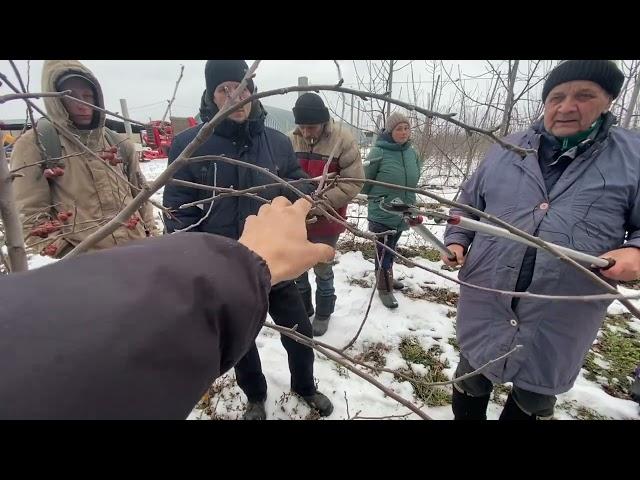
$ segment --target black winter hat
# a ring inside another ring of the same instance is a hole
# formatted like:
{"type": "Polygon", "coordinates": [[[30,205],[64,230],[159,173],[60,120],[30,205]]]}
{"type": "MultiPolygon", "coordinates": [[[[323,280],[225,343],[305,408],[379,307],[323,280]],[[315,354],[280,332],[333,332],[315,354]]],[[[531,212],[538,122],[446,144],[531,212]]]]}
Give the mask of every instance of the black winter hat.
{"type": "MultiPolygon", "coordinates": [[[[248,69],[247,63],[243,60],[208,60],[205,67],[206,90],[211,98],[217,86],[224,82],[229,81],[241,82],[245,75],[248,69]]],[[[254,91],[254,84],[252,79],[247,80],[247,88],[252,94],[254,91]]]]}
{"type": "Polygon", "coordinates": [[[96,84],[83,72],[69,71],[59,77],[56,81],[56,91],[62,91],[61,87],[62,83],[69,79],[74,78],[79,78],[85,81],[96,91],[96,84]]]}
{"type": "Polygon", "coordinates": [[[613,61],[609,60],[567,60],[562,62],[553,69],[546,80],[543,88],[542,97],[544,103],[550,91],[556,86],[563,83],[576,80],[586,80],[595,82],[599,85],[614,98],[618,97],[624,81],[624,75],[613,61]]]}
{"type": "Polygon", "coordinates": [[[293,109],[294,118],[297,125],[312,125],[321,124],[329,121],[330,117],[329,112],[320,96],[314,93],[309,92],[300,96],[297,100],[293,109]]]}

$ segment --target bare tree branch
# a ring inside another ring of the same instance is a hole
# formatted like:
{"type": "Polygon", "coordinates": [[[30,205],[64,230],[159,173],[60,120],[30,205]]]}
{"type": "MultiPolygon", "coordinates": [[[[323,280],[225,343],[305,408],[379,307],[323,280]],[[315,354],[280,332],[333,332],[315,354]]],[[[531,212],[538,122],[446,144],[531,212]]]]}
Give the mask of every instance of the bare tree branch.
{"type": "MultiPolygon", "coordinates": [[[[593,281],[597,285],[602,286],[605,290],[614,295],[618,295],[618,291],[607,282],[596,275],[592,272],[564,254],[548,243],[541,239],[525,232],[494,216],[482,211],[460,203],[452,201],[426,190],[409,188],[378,181],[351,178],[347,179],[338,179],[338,181],[366,182],[409,191],[413,191],[434,199],[443,204],[459,208],[470,214],[483,218],[502,227],[512,233],[535,244],[553,255],[562,261],[571,265],[593,281]]],[[[633,315],[640,319],[640,311],[627,298],[619,300],[633,315]]]]}
{"type": "MultiPolygon", "coordinates": [[[[25,102],[44,117],[50,120],[55,127],[60,132],[71,142],[84,152],[90,155],[105,165],[107,173],[118,182],[122,182],[137,191],[141,190],[135,185],[134,185],[116,171],[108,162],[104,162],[102,158],[95,152],[82,143],[77,137],[62,124],[52,119],[43,111],[28,99],[24,99],[25,102]]],[[[10,82],[6,76],[0,72],[0,79],[6,83],[12,90],[18,92],[18,89],[10,82]]],[[[34,123],[34,130],[36,134],[37,142],[40,143],[34,123]]],[[[48,158],[42,147],[43,158],[48,158]]]]}
{"type": "Polygon", "coordinates": [[[64,97],[72,100],[76,102],[90,107],[95,110],[103,112],[108,115],[121,119],[130,123],[135,124],[146,127],[149,125],[147,122],[143,122],[131,119],[114,112],[112,112],[96,105],[67,94],[64,95],[64,97]]]}
{"type": "Polygon", "coordinates": [[[188,162],[189,158],[195,151],[212,134],[215,127],[226,117],[248,102],[237,102],[238,97],[247,84],[248,79],[252,77],[260,62],[258,59],[249,69],[242,81],[230,96],[226,105],[206,124],[200,130],[196,136],[186,147],[174,162],[165,169],[155,181],[148,185],[113,219],[100,229],[85,239],[63,258],[70,258],[85,251],[106,236],[113,232],[159,189],[183,166],[188,162]]]}
{"type": "Polygon", "coordinates": [[[22,100],[30,98],[35,98],[33,99],[48,97],[60,97],[65,96],[72,92],[68,90],[63,92],[51,92],[29,93],[24,93],[8,94],[0,96],[0,104],[6,103],[6,102],[14,100],[22,100]]]}
{"type": "Polygon", "coordinates": [[[172,97],[170,101],[169,101],[166,109],[162,117],[161,124],[162,126],[164,123],[167,115],[175,99],[178,87],[183,76],[184,69],[184,65],[181,65],[179,76],[176,82],[172,97]]]}
{"type": "Polygon", "coordinates": [[[424,420],[432,420],[429,416],[409,401],[400,396],[390,389],[386,387],[372,376],[356,368],[332,353],[327,349],[320,346],[314,341],[300,334],[294,330],[283,327],[273,324],[265,323],[266,327],[273,329],[293,339],[318,351],[331,360],[341,365],[367,381],[382,391],[387,395],[411,410],[424,420]]]}

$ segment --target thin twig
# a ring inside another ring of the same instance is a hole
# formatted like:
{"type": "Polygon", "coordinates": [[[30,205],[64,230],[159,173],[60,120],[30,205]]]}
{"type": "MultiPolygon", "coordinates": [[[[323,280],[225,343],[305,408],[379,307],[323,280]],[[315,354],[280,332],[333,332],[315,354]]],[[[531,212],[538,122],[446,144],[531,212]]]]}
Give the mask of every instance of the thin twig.
{"type": "MultiPolygon", "coordinates": [[[[98,160],[103,164],[104,164],[109,175],[117,181],[123,182],[136,191],[140,191],[140,188],[134,185],[116,171],[109,163],[104,161],[99,155],[85,145],[70,131],[64,126],[51,118],[47,114],[28,99],[24,99],[24,101],[45,118],[47,118],[56,128],[60,132],[71,142],[83,151],[98,160]]],[[[0,79],[6,83],[11,89],[17,92],[18,90],[8,79],[5,75],[0,72],[0,79]]],[[[35,134],[39,143],[39,137],[37,137],[37,131],[35,131],[35,123],[33,123],[35,134]]],[[[47,158],[46,153],[43,154],[43,158],[47,158]]]]}
{"type": "Polygon", "coordinates": [[[370,375],[356,368],[313,341],[295,331],[295,330],[273,324],[265,323],[266,327],[274,329],[283,335],[288,336],[293,339],[320,352],[329,359],[341,365],[367,381],[382,391],[387,395],[411,410],[423,419],[428,420],[432,420],[428,415],[413,404],[382,384],[370,375]]]}
{"type": "MultiPolygon", "coordinates": [[[[534,243],[538,246],[547,251],[562,261],[571,265],[593,281],[593,282],[607,290],[612,294],[616,295],[618,291],[608,283],[580,264],[567,256],[548,243],[539,238],[529,234],[494,216],[486,213],[473,207],[449,200],[443,197],[423,189],[415,189],[388,183],[365,179],[366,180],[353,178],[343,179],[340,178],[335,181],[346,181],[367,183],[371,183],[409,191],[413,191],[437,200],[441,203],[458,208],[474,216],[483,218],[504,228],[515,235],[534,243]]],[[[619,300],[633,315],[640,319],[640,311],[628,299],[624,298],[619,300]]]]}
{"type": "Polygon", "coordinates": [[[64,97],[72,100],[76,102],[90,107],[95,110],[100,111],[111,116],[121,119],[130,123],[135,124],[146,127],[150,126],[148,122],[140,122],[110,111],[91,103],[80,99],[70,95],[65,94],[64,97]]]}
{"type": "Polygon", "coordinates": [[[162,117],[160,124],[163,126],[167,115],[170,110],[171,106],[174,102],[178,87],[183,76],[184,69],[184,65],[181,65],[179,76],[176,82],[172,97],[170,101],[169,101],[166,109],[162,117]]]}
{"type": "Polygon", "coordinates": [[[66,155],[59,157],[53,158],[39,161],[19,167],[10,171],[13,175],[21,170],[35,166],[38,166],[43,164],[47,162],[48,161],[56,161],[64,159],[82,155],[82,153],[75,153],[73,154],[66,155]]]}
{"type": "Polygon", "coordinates": [[[256,60],[249,69],[240,83],[229,98],[226,105],[208,122],[202,127],[196,136],[185,148],[175,160],[160,174],[156,180],[149,185],[145,185],[138,195],[113,219],[100,229],[85,239],[63,258],[71,258],[85,251],[118,228],[132,214],[157,191],[166,184],[173,175],[188,162],[190,156],[194,153],[196,149],[206,141],[220,122],[242,106],[242,102],[237,102],[237,98],[246,86],[248,79],[252,77],[260,62],[256,60]]]}
{"type": "Polygon", "coordinates": [[[382,250],[382,254],[380,257],[378,250],[374,244],[374,246],[376,257],[378,263],[378,267],[375,271],[374,282],[365,314],[363,319],[355,335],[347,345],[340,350],[344,351],[350,348],[356,341],[364,327],[365,324],[368,318],[372,303],[374,297],[379,285],[381,272],[383,271],[382,267],[382,263],[384,260],[386,254],[386,250],[382,250]]]}
{"type": "Polygon", "coordinates": [[[29,93],[22,93],[8,94],[0,96],[0,104],[6,103],[6,102],[14,100],[22,100],[31,98],[36,99],[48,97],[60,97],[72,92],[69,90],[67,90],[63,92],[51,92],[29,93]]]}
{"type": "MultiPolygon", "coordinates": [[[[27,106],[27,111],[34,134],[36,145],[42,159],[47,159],[48,156],[39,136],[31,102],[25,99],[27,106]]],[[[14,61],[12,60],[8,60],[16,76],[17,80],[21,87],[23,93],[29,93],[23,82],[19,71],[14,61]]],[[[11,85],[6,76],[5,76],[0,73],[0,77],[11,87],[14,92],[19,93],[18,89],[11,85]]],[[[26,121],[25,124],[25,128],[23,132],[26,130],[26,121]]],[[[28,68],[30,68],[30,63],[28,63],[28,68]]]]}
{"type": "Polygon", "coordinates": [[[373,417],[359,416],[359,412],[350,420],[381,420],[385,419],[402,418],[406,419],[407,416],[411,415],[411,411],[405,414],[396,415],[392,415],[377,417],[373,417]]]}

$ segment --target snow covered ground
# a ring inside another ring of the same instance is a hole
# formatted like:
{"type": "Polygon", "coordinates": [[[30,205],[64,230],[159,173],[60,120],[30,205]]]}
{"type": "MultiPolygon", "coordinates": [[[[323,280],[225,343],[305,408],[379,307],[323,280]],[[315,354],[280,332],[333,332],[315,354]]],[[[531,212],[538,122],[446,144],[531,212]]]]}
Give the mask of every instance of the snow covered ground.
{"type": "MultiPolygon", "coordinates": [[[[389,351],[384,354],[387,369],[406,369],[408,365],[400,353],[399,347],[404,337],[414,337],[426,351],[436,344],[442,352],[439,359],[450,366],[442,371],[451,379],[458,361],[458,354],[451,342],[455,340],[454,318],[446,316],[455,308],[421,299],[411,299],[405,293],[396,295],[400,306],[394,311],[387,310],[375,295],[369,316],[361,335],[349,353],[354,356],[366,351],[376,344],[383,344],[389,351]]],[[[364,417],[382,417],[407,414],[410,410],[391,399],[375,387],[359,377],[316,353],[314,374],[318,381],[318,388],[332,399],[335,409],[329,419],[346,419],[357,415],[364,417]]],[[[361,252],[346,252],[338,256],[338,263],[335,267],[335,282],[338,299],[328,332],[318,340],[338,347],[346,345],[359,329],[372,289],[353,284],[353,280],[372,284],[374,278],[372,262],[364,259],[361,252]]],[[[296,419],[313,418],[309,408],[299,399],[290,393],[286,353],[276,332],[264,327],[257,340],[268,387],[267,413],[269,419],[296,419]]],[[[615,419],[640,419],[636,402],[611,397],[597,383],[586,380],[581,373],[573,390],[559,397],[555,419],[573,419],[579,407],[585,407],[602,416],[615,419]]],[[[246,399],[237,385],[232,371],[215,381],[209,409],[195,409],[189,418],[196,419],[216,418],[229,419],[241,418],[246,399]]],[[[459,289],[453,284],[421,269],[398,265],[395,270],[410,292],[421,294],[423,287],[443,287],[455,292],[459,289]]],[[[376,377],[383,384],[400,395],[421,405],[421,400],[415,400],[411,383],[393,378],[393,374],[384,372],[376,377]]],[[[452,413],[449,405],[423,408],[433,419],[452,419],[452,413]]],[[[497,419],[507,395],[503,393],[497,399],[493,397],[488,409],[488,419],[497,419]]],[[[438,269],[440,264],[421,259],[417,262],[438,269]]],[[[426,370],[421,364],[411,364],[412,369],[419,372],[426,370]]],[[[401,418],[411,419],[418,418],[414,413],[401,418]]]]}
{"type": "MultiPolygon", "coordinates": [[[[417,347],[417,351],[428,352],[429,362],[436,362],[444,375],[450,379],[459,360],[455,345],[455,299],[442,293],[459,291],[457,285],[419,268],[395,265],[396,274],[406,285],[405,291],[396,295],[400,306],[392,311],[384,308],[376,294],[368,319],[360,336],[348,353],[353,356],[361,355],[370,363],[384,364],[386,368],[426,375],[431,371],[422,364],[408,360],[407,345],[417,347]],[[423,297],[439,292],[437,301],[410,297],[423,297]]],[[[319,390],[331,399],[335,408],[330,420],[366,417],[393,417],[397,419],[417,419],[416,415],[355,374],[316,353],[314,371],[319,390]]],[[[335,283],[338,300],[327,334],[318,340],[341,348],[352,339],[361,324],[371,294],[374,277],[372,260],[366,260],[361,251],[346,251],[336,256],[335,283]]],[[[286,353],[280,342],[279,333],[264,327],[257,339],[264,373],[268,383],[267,415],[269,419],[313,419],[317,417],[300,399],[290,392],[286,353]]],[[[607,382],[606,378],[587,379],[588,371],[583,369],[572,390],[558,397],[555,419],[593,418],[640,419],[640,410],[635,402],[611,396],[603,387],[607,382]]],[[[246,399],[235,382],[234,373],[230,371],[214,382],[208,399],[198,403],[188,419],[241,419],[246,399]]],[[[411,383],[386,372],[376,375],[377,380],[398,394],[422,407],[433,419],[452,419],[452,413],[447,401],[450,389],[417,398],[411,383]]],[[[488,419],[497,419],[506,398],[507,388],[501,387],[496,389],[489,405],[488,419]]],[[[141,165],[147,180],[153,180],[166,166],[166,160],[155,160],[141,165]]],[[[640,320],[629,320],[622,328],[637,340],[640,335],[640,320]]],[[[414,234],[405,234],[400,244],[414,247],[424,243],[414,234]]],[[[440,271],[442,264],[415,256],[412,260],[440,271]]],[[[352,204],[348,215],[366,217],[366,209],[352,204]]],[[[41,266],[51,260],[36,256],[31,259],[32,267],[41,266]]],[[[621,304],[614,302],[608,310],[616,315],[625,311],[621,304]]],[[[351,218],[361,229],[366,229],[366,219],[351,218]]],[[[444,226],[430,226],[431,230],[441,237],[444,226]]],[[[598,354],[595,362],[605,368],[608,362],[598,354]]],[[[455,194],[455,189],[447,189],[443,193],[450,198],[455,194]]],[[[161,202],[161,190],[152,197],[161,202]]],[[[449,276],[457,273],[441,271],[449,276]]],[[[315,285],[312,271],[311,282],[315,285]]]]}

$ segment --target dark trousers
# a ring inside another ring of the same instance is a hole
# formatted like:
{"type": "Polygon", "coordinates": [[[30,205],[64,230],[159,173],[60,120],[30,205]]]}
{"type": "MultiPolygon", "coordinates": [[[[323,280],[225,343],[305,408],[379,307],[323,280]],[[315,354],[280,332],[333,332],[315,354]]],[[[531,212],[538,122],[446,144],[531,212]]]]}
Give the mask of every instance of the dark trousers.
{"type": "MultiPolygon", "coordinates": [[[[269,296],[269,314],[277,325],[290,328],[298,324],[297,331],[309,338],[313,337],[311,324],[309,320],[301,297],[293,281],[288,281],[275,285],[272,289],[269,296]]],[[[281,341],[288,354],[289,369],[291,376],[291,390],[302,396],[309,396],[316,392],[313,375],[314,354],[312,349],[297,342],[289,337],[281,335],[281,341]]],[[[267,383],[262,371],[259,354],[255,343],[235,367],[236,380],[250,402],[263,401],[267,399],[267,383]]]]}
{"type": "MultiPolygon", "coordinates": [[[[534,415],[540,417],[549,417],[553,415],[556,401],[556,396],[537,393],[525,390],[514,385],[512,389],[511,396],[520,409],[528,415],[534,415]]],[[[481,373],[455,384],[454,387],[472,397],[488,397],[492,392],[494,384],[481,373]]],[[[475,370],[464,356],[460,355],[460,362],[455,373],[456,378],[472,372],[475,370]]]]}
{"type": "MultiPolygon", "coordinates": [[[[378,258],[382,259],[382,270],[388,270],[393,267],[394,255],[386,249],[376,244],[377,252],[377,256],[375,260],[376,270],[378,269],[378,258]]],[[[403,232],[399,231],[395,234],[386,235],[378,240],[390,248],[395,250],[398,242],[403,232]]],[[[369,231],[375,233],[379,233],[390,230],[394,230],[394,229],[373,221],[369,221],[369,231]]]]}

